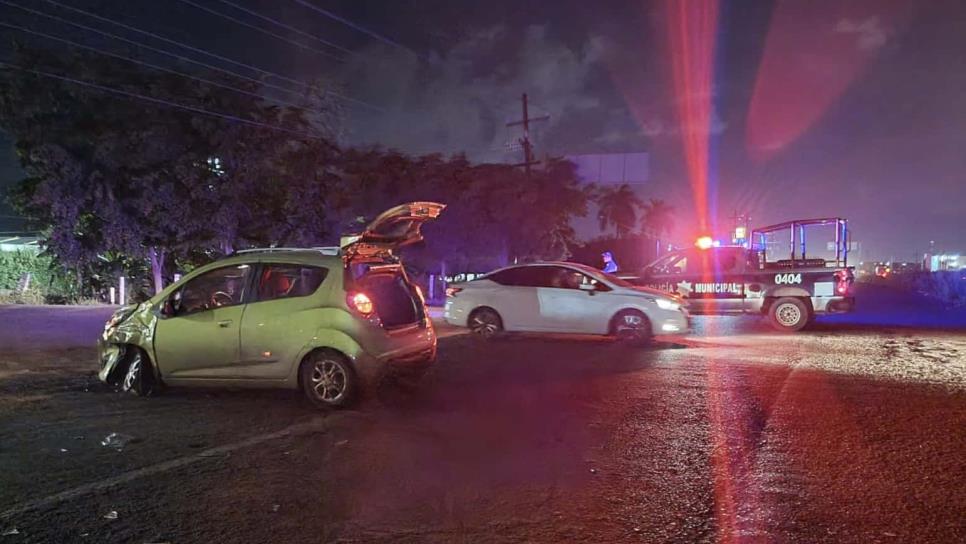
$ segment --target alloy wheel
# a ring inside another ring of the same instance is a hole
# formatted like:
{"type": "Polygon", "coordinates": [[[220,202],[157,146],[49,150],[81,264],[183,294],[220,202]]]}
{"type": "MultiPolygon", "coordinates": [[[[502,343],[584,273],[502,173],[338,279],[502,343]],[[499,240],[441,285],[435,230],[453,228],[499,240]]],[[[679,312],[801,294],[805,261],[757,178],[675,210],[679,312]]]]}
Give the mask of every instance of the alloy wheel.
{"type": "Polygon", "coordinates": [[[471,319],[470,328],[473,333],[483,337],[491,337],[497,333],[500,329],[499,319],[494,313],[487,311],[479,311],[473,315],[471,319]]]}
{"type": "Polygon", "coordinates": [[[123,391],[131,391],[136,387],[139,374],[141,372],[142,364],[142,358],[140,353],[135,353],[132,357],[132,359],[127,369],[122,386],[123,391]]]}
{"type": "Polygon", "coordinates": [[[336,362],[331,360],[322,360],[314,363],[311,378],[311,384],[314,391],[319,399],[327,403],[336,403],[342,398],[346,391],[348,380],[346,373],[342,366],[336,362]]]}

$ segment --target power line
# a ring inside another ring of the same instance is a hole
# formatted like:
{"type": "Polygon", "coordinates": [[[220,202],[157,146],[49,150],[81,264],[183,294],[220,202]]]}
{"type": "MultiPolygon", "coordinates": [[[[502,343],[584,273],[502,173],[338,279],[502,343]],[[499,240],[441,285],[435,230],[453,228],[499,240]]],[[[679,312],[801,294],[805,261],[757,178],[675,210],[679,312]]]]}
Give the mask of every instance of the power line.
{"type": "Polygon", "coordinates": [[[175,108],[245,124],[297,135],[303,137],[322,141],[334,149],[336,148],[324,138],[319,135],[290,129],[276,125],[250,120],[224,113],[216,112],[193,106],[182,104],[101,85],[69,77],[24,67],[0,61],[0,66],[30,73],[40,76],[58,80],[96,89],[105,92],[142,100],[156,104],[175,108]]]}
{"type": "Polygon", "coordinates": [[[326,112],[298,105],[294,103],[267,97],[260,94],[189,74],[125,56],[56,36],[0,21],[0,26],[43,37],[52,40],[64,43],[78,48],[87,50],[157,70],[177,75],[185,78],[272,102],[282,105],[320,114],[326,114],[326,112]]]}
{"type": "Polygon", "coordinates": [[[344,63],[345,59],[330,52],[315,48],[290,39],[280,34],[270,31],[227,14],[218,11],[189,0],[179,0],[182,2],[198,9],[262,33],[276,38],[303,49],[313,52],[344,63]]]}
{"type": "MultiPolygon", "coordinates": [[[[279,91],[296,95],[301,95],[298,91],[267,82],[226,69],[161,49],[108,32],[104,31],[54,15],[26,7],[7,0],[0,0],[0,3],[20,9],[29,13],[49,19],[119,41],[191,64],[199,66],[279,91]]],[[[321,91],[341,99],[359,104],[376,111],[383,111],[381,108],[353,98],[328,90],[321,91]]]]}
{"type": "Polygon", "coordinates": [[[399,43],[337,15],[327,10],[321,8],[303,0],[292,0],[296,3],[302,6],[341,23],[378,40],[382,42],[404,50],[418,57],[421,57],[416,52],[399,43]]]}
{"type": "Polygon", "coordinates": [[[351,55],[356,53],[334,43],[292,26],[288,25],[277,20],[235,3],[228,0],[217,0],[220,2],[250,15],[271,23],[296,34],[307,37],[351,55]]]}
{"type": "MultiPolygon", "coordinates": [[[[151,37],[170,44],[174,45],[235,65],[257,72],[263,76],[269,76],[314,90],[322,90],[310,84],[273,72],[219,55],[154,33],[131,26],[119,21],[51,0],[43,0],[46,2],[70,11],[82,14],[100,21],[115,25],[130,31],[151,37]]],[[[373,108],[380,109],[356,99],[340,95],[341,98],[373,108]]]]}

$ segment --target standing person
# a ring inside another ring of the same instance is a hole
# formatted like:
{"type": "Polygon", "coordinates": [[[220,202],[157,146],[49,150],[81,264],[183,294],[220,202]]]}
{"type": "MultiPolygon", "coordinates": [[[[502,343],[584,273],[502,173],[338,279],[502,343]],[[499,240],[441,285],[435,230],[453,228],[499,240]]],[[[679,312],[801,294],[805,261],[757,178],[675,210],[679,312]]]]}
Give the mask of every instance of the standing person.
{"type": "Polygon", "coordinates": [[[606,250],[602,255],[603,260],[604,264],[602,271],[606,273],[616,273],[618,270],[618,265],[614,259],[612,253],[606,250]]]}

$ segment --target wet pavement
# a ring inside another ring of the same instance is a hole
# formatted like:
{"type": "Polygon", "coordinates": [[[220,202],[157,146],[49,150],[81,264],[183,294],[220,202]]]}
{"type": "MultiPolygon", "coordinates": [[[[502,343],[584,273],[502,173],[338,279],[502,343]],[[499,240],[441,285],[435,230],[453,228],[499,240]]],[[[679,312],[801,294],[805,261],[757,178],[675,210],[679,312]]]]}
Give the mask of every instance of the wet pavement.
{"type": "Polygon", "coordinates": [[[417,387],[387,386],[369,395],[356,409],[332,413],[314,412],[292,392],[173,390],[146,400],[116,393],[93,380],[93,351],[86,340],[102,326],[105,309],[35,309],[0,307],[0,535],[0,542],[956,542],[966,539],[966,332],[954,326],[926,328],[904,323],[870,324],[862,314],[851,321],[828,318],[800,335],[773,335],[761,321],[745,318],[697,318],[695,335],[636,350],[593,338],[518,335],[485,342],[456,333],[441,340],[438,367],[417,387]]]}

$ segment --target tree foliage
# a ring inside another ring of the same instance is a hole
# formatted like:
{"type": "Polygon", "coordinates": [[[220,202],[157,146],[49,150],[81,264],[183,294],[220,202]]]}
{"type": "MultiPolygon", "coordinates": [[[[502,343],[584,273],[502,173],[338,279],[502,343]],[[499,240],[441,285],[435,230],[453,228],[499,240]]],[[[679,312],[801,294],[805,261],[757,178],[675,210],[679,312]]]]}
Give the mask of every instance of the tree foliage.
{"type": "MultiPolygon", "coordinates": [[[[86,55],[63,56],[42,50],[18,48],[16,64],[29,70],[0,69],[0,126],[13,137],[26,177],[12,195],[17,207],[45,234],[47,251],[78,276],[92,277],[103,271],[149,262],[156,290],[177,266],[194,265],[247,246],[308,246],[337,243],[340,233],[357,231],[382,210],[410,200],[434,200],[449,205],[441,219],[425,228],[426,242],[410,250],[414,265],[438,272],[486,269],[515,260],[567,257],[575,240],[570,218],[585,214],[591,190],[580,183],[571,162],[551,159],[528,179],[518,168],[495,164],[473,164],[464,156],[429,155],[417,157],[379,148],[340,149],[330,143],[331,123],[340,108],[320,94],[306,95],[304,108],[278,107],[258,98],[258,86],[236,81],[228,83],[255,96],[177,76],[144,70],[121,61],[86,55]],[[37,74],[28,70],[51,73],[209,111],[222,112],[260,124],[255,126],[114,94],[37,74]]],[[[620,225],[633,224],[633,218],[620,220],[620,225]]]]}

